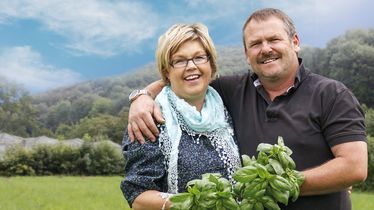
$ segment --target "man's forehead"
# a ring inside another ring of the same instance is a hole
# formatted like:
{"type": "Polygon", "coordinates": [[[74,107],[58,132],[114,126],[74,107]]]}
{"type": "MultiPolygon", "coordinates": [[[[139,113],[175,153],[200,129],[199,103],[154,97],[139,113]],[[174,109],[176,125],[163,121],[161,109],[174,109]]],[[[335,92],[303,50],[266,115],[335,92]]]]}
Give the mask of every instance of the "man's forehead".
{"type": "Polygon", "coordinates": [[[273,23],[283,23],[283,21],[279,18],[276,16],[267,16],[269,17],[259,18],[255,18],[250,20],[247,25],[246,28],[250,25],[256,24],[273,23]]]}
{"type": "Polygon", "coordinates": [[[287,33],[286,26],[279,18],[270,18],[266,20],[251,20],[246,26],[244,30],[244,32],[245,34],[250,33],[254,33],[258,32],[258,30],[264,31],[272,33],[277,34],[287,33]]]}

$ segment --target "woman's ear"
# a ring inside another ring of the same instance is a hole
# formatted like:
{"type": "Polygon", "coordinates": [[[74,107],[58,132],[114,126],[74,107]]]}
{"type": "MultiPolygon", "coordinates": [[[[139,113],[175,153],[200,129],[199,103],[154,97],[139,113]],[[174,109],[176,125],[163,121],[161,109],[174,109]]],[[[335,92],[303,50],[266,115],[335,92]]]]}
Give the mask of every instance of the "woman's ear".
{"type": "Polygon", "coordinates": [[[167,70],[163,71],[165,72],[165,80],[167,81],[164,81],[168,84],[170,84],[169,73],[169,71],[167,70]]]}
{"type": "Polygon", "coordinates": [[[210,79],[211,81],[215,79],[216,77],[216,73],[211,72],[213,73],[211,73],[211,78],[210,79]]]}

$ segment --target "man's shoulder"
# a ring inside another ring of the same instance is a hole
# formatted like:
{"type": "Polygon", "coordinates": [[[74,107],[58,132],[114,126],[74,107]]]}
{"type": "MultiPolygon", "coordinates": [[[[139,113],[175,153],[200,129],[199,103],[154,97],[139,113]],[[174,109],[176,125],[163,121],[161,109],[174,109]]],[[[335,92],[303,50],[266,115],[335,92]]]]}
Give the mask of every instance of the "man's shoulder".
{"type": "Polygon", "coordinates": [[[304,65],[301,59],[299,59],[300,64],[301,63],[299,71],[300,76],[302,81],[308,84],[309,87],[320,89],[330,88],[335,89],[344,90],[348,88],[343,84],[343,83],[339,81],[320,74],[314,72],[304,65]]]}
{"type": "Polygon", "coordinates": [[[221,76],[217,77],[214,81],[212,81],[213,86],[216,85],[220,84],[221,85],[230,85],[245,84],[250,78],[250,72],[242,74],[229,75],[221,76]]]}
{"type": "Polygon", "coordinates": [[[337,80],[318,74],[310,71],[307,76],[305,81],[310,87],[322,90],[333,90],[337,92],[341,92],[344,91],[348,89],[343,83],[337,80]]]}

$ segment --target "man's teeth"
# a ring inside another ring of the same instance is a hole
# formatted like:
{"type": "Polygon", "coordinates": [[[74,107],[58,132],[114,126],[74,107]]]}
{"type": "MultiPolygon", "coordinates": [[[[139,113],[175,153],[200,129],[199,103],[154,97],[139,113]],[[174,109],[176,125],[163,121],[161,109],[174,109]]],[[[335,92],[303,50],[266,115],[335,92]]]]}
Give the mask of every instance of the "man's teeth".
{"type": "Polygon", "coordinates": [[[266,64],[276,60],[277,59],[270,59],[263,61],[264,64],[266,64]]]}
{"type": "Polygon", "coordinates": [[[191,75],[185,78],[187,80],[191,80],[199,78],[199,76],[197,75],[191,75]]]}

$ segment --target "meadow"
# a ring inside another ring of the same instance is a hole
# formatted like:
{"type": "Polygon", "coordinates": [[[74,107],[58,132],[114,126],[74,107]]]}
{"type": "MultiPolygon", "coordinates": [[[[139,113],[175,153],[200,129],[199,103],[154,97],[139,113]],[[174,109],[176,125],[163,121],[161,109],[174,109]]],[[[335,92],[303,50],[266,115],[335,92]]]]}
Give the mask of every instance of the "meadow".
{"type": "MultiPolygon", "coordinates": [[[[96,176],[90,177],[52,176],[44,177],[0,177],[0,210],[128,210],[130,209],[123,197],[119,187],[119,184],[122,178],[118,176],[114,177],[104,177],[96,176]]],[[[355,192],[352,194],[353,210],[363,210],[374,209],[374,193],[365,193],[355,192]]]]}
{"type": "Polygon", "coordinates": [[[49,176],[45,177],[12,177],[8,178],[0,177],[0,210],[121,210],[126,210],[130,209],[125,201],[119,186],[120,182],[122,178],[118,176],[114,177],[84,176],[86,177],[58,176],[49,176]]]}

